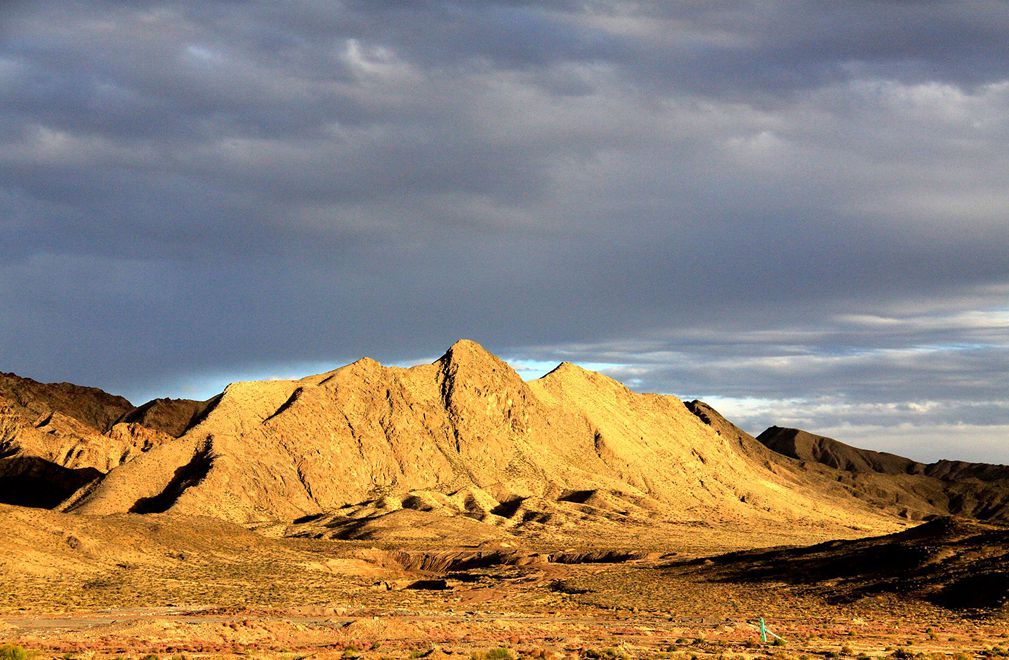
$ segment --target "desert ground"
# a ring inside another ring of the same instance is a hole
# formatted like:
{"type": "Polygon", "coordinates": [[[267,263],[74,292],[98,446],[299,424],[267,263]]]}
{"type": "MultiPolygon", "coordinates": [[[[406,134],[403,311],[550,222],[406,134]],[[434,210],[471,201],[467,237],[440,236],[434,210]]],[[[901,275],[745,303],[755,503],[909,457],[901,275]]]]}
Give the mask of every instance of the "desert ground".
{"type": "MultiPolygon", "coordinates": [[[[1003,612],[933,604],[912,578],[935,558],[915,557],[896,566],[829,569],[831,558],[819,558],[820,568],[794,567],[809,579],[794,579],[787,557],[744,554],[715,560],[705,558],[711,551],[749,542],[749,536],[707,529],[668,531],[667,543],[645,549],[625,538],[613,546],[543,547],[494,542],[461,546],[267,537],[209,519],[130,517],[90,522],[82,528],[51,523],[39,545],[51,553],[50,571],[33,575],[6,573],[0,633],[6,642],[47,657],[233,657],[642,657],[814,657],[996,655],[1009,644],[1009,622],[1003,612]],[[878,571],[910,578],[903,584],[870,584],[853,594],[853,584],[878,571]],[[760,616],[783,641],[761,642],[755,623],[760,616]],[[61,543],[83,560],[82,565],[51,560],[61,543]],[[107,567],[92,571],[86,559],[91,552],[105,555],[107,567]]],[[[862,549],[834,548],[838,557],[865,561],[890,555],[878,540],[862,549]]],[[[937,554],[961,550],[940,533],[929,539],[937,554]]],[[[957,577],[949,566],[939,582],[957,577]]]]}

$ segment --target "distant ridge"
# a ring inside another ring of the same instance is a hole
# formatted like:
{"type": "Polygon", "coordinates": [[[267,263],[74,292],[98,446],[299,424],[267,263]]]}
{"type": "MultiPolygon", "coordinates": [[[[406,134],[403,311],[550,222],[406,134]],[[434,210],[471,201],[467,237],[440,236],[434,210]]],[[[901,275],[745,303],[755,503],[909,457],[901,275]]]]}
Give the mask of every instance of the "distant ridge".
{"type": "Polygon", "coordinates": [[[110,394],[96,388],[79,386],[68,383],[43,383],[11,373],[0,373],[0,503],[47,508],[57,505],[76,491],[91,484],[111,469],[183,433],[213,402],[161,399],[136,407],[123,397],[110,394]]]}
{"type": "Polygon", "coordinates": [[[54,413],[60,413],[100,432],[108,430],[117,419],[133,409],[133,405],[123,397],[109,394],[97,388],[79,386],[69,383],[46,384],[11,373],[0,372],[0,396],[4,404],[27,417],[32,417],[37,421],[54,413]]]}
{"type": "Polygon", "coordinates": [[[854,472],[874,472],[893,475],[902,474],[921,474],[925,472],[925,465],[903,457],[888,453],[857,448],[824,436],[815,435],[799,429],[772,426],[757,436],[757,440],[777,452],[800,460],[817,462],[836,469],[854,472]]]}
{"type": "Polygon", "coordinates": [[[131,424],[136,424],[163,432],[174,437],[179,437],[202,418],[216,402],[216,398],[206,401],[197,401],[185,399],[158,398],[132,409],[121,417],[118,421],[131,424]]]}
{"type": "Polygon", "coordinates": [[[957,515],[993,522],[1009,522],[1009,466],[943,460],[927,464],[892,454],[857,448],[834,439],[797,429],[772,426],[756,437],[767,447],[785,456],[831,468],[842,483],[849,484],[856,496],[890,506],[896,503],[903,514],[916,519],[926,519],[939,516],[957,515]]]}

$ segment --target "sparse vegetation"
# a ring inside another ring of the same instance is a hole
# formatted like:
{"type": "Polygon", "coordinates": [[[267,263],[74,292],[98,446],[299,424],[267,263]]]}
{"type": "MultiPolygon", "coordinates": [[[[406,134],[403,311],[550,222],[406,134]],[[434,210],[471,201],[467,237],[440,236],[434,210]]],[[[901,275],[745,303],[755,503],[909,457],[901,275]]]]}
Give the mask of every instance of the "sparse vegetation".
{"type": "Polygon", "coordinates": [[[595,660],[630,660],[632,656],[624,650],[620,648],[609,647],[601,650],[587,649],[581,654],[583,658],[595,660]]]}
{"type": "Polygon", "coordinates": [[[474,660],[514,660],[518,657],[516,653],[510,649],[504,647],[500,647],[481,652],[472,653],[471,658],[474,660]]]}
{"type": "Polygon", "coordinates": [[[19,646],[9,645],[2,645],[0,648],[0,660],[28,660],[29,654],[25,649],[19,646]]]}

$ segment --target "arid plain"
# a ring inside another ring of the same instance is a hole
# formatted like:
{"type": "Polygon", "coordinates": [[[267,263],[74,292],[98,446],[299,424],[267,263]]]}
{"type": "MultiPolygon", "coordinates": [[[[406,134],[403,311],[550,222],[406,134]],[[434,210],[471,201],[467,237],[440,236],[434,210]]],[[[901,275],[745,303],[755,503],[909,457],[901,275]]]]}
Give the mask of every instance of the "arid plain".
{"type": "Polygon", "coordinates": [[[299,380],[236,383],[206,402],[159,399],[137,407],[120,397],[70,384],[46,385],[10,374],[0,376],[0,509],[5,525],[0,566],[5,586],[0,599],[0,641],[41,657],[439,657],[834,657],[991,656],[1009,654],[1009,467],[948,461],[929,464],[856,448],[799,430],[772,427],[755,439],[702,402],[634,392],[608,377],[565,362],[539,380],[524,382],[510,366],[471,341],[461,340],[431,365],[395,369],[368,359],[299,380]],[[760,639],[759,618],[775,635],[760,639]]]}

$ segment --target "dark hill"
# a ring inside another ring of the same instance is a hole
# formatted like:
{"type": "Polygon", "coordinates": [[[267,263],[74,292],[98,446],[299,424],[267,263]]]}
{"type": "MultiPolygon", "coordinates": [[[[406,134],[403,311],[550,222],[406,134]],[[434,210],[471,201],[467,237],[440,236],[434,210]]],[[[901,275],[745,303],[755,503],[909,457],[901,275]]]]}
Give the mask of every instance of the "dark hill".
{"type": "Polygon", "coordinates": [[[150,401],[128,412],[121,418],[121,422],[137,424],[166,433],[174,437],[179,437],[203,418],[215,404],[219,398],[215,397],[207,401],[197,401],[186,399],[158,398],[150,401]]]}
{"type": "Polygon", "coordinates": [[[924,471],[925,465],[903,457],[892,454],[857,448],[827,437],[816,435],[802,430],[772,426],[757,436],[757,440],[776,452],[801,460],[817,462],[837,469],[855,472],[874,472],[893,475],[900,474],[919,474],[924,471]]]}
{"type": "Polygon", "coordinates": [[[926,464],[892,454],[857,448],[836,440],[797,429],[771,427],[756,437],[762,444],[780,454],[799,461],[809,470],[830,469],[838,482],[847,486],[853,495],[881,506],[896,507],[906,516],[915,519],[927,519],[939,516],[955,515],[996,522],[1009,522],[1009,466],[944,460],[926,464]]]}
{"type": "Polygon", "coordinates": [[[7,404],[25,416],[34,418],[37,425],[56,412],[79,421],[100,432],[107,431],[122,416],[133,409],[133,405],[125,398],[107,393],[99,389],[66,383],[43,383],[11,373],[0,373],[0,395],[7,404]]]}
{"type": "Polygon", "coordinates": [[[1009,599],[1009,529],[946,516],[900,533],[849,541],[832,541],[807,547],[737,552],[708,559],[677,563],[670,566],[671,570],[698,574],[706,580],[743,583],[774,582],[777,588],[802,594],[819,596],[829,603],[847,603],[866,597],[885,594],[919,598],[950,609],[990,610],[1004,608],[1009,599]]]}
{"type": "Polygon", "coordinates": [[[171,439],[171,435],[160,428],[173,430],[198,418],[206,403],[159,400],[136,409],[127,399],[94,388],[64,383],[43,383],[9,373],[0,373],[0,503],[42,507],[52,507],[113,468],[171,439]]]}

